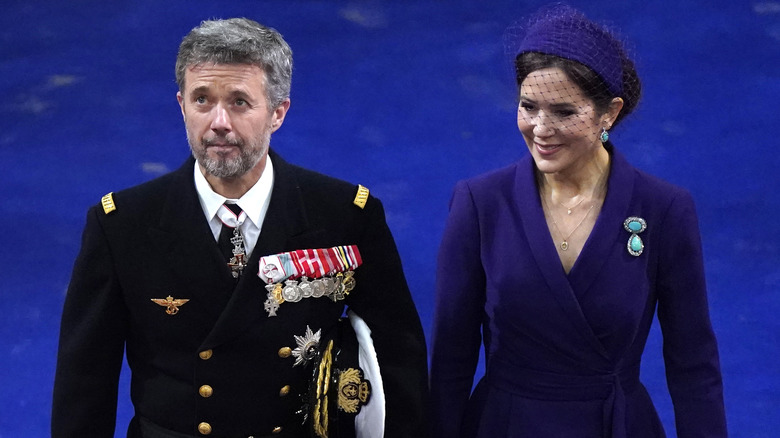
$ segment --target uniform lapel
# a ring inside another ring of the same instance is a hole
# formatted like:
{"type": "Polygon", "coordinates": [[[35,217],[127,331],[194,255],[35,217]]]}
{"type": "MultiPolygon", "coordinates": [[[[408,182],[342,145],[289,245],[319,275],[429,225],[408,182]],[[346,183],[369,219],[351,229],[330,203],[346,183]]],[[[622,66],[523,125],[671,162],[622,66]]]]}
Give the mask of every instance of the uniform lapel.
{"type": "Polygon", "coordinates": [[[287,163],[274,153],[270,152],[274,167],[274,184],[269,205],[258,242],[235,290],[211,333],[207,337],[202,346],[205,349],[221,344],[238,335],[259,318],[268,318],[264,305],[267,292],[263,283],[258,276],[259,260],[262,256],[290,250],[289,246],[291,238],[305,231],[308,227],[305,209],[301,196],[295,174],[295,168],[287,163]]]}
{"type": "Polygon", "coordinates": [[[603,346],[599,341],[583,314],[570,282],[563,269],[545,219],[535,178],[534,167],[531,157],[527,157],[518,164],[518,170],[516,178],[516,192],[519,203],[518,207],[522,215],[523,230],[526,236],[533,255],[554,299],[573,326],[575,332],[574,336],[579,336],[604,358],[608,358],[607,353],[603,346]]]}
{"type": "Polygon", "coordinates": [[[178,277],[178,281],[202,285],[201,289],[207,287],[217,287],[220,283],[220,279],[228,273],[222,271],[220,264],[222,258],[202,210],[193,179],[194,159],[190,158],[172,175],[174,179],[162,204],[158,224],[152,227],[149,232],[153,242],[157,245],[157,250],[166,256],[162,258],[172,274],[178,277]]]}

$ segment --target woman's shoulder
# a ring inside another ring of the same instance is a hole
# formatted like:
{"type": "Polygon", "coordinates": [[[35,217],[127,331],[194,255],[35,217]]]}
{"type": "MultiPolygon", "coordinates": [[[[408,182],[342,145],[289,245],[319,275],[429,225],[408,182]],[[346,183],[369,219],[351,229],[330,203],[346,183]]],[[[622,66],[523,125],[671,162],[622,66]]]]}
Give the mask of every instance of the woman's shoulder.
{"type": "Polygon", "coordinates": [[[532,167],[529,162],[530,158],[527,156],[510,164],[500,168],[491,170],[481,174],[459,181],[458,186],[467,187],[472,191],[479,192],[495,192],[497,188],[505,189],[513,187],[519,175],[524,172],[532,172],[532,167]]]}
{"type": "Polygon", "coordinates": [[[450,204],[451,208],[458,205],[470,205],[478,210],[487,211],[505,210],[519,204],[521,199],[527,197],[526,192],[535,193],[532,166],[525,158],[503,167],[492,170],[482,174],[461,180],[455,185],[450,204]]]}
{"type": "Polygon", "coordinates": [[[620,152],[615,151],[613,154],[614,163],[613,172],[618,175],[616,183],[623,184],[627,182],[622,175],[629,176],[632,181],[633,179],[634,195],[644,198],[648,197],[659,200],[665,199],[670,201],[679,197],[690,197],[689,191],[683,187],[670,182],[646,171],[633,166],[620,152]]]}
{"type": "Polygon", "coordinates": [[[684,198],[685,199],[690,199],[691,195],[688,189],[665,180],[640,169],[634,169],[635,177],[635,194],[660,200],[666,200],[670,202],[676,199],[684,198]]]}
{"type": "MultiPolygon", "coordinates": [[[[648,220],[652,217],[656,220],[668,219],[691,214],[695,216],[695,203],[691,193],[688,189],[645,171],[632,166],[626,163],[625,167],[621,173],[624,177],[616,178],[615,182],[610,184],[610,190],[621,190],[617,185],[629,183],[626,187],[631,189],[628,193],[631,210],[644,217],[648,220]]],[[[614,167],[612,171],[618,171],[614,167]]]]}

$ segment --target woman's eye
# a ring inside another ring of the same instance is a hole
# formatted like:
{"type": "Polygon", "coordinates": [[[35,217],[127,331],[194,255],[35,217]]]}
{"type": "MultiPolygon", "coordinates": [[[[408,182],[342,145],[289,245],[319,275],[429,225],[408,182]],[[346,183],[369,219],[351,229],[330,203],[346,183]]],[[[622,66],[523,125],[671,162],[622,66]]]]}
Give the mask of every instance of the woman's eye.
{"type": "Polygon", "coordinates": [[[535,108],[533,104],[525,102],[521,102],[520,106],[523,110],[530,111],[534,110],[535,108]]]}

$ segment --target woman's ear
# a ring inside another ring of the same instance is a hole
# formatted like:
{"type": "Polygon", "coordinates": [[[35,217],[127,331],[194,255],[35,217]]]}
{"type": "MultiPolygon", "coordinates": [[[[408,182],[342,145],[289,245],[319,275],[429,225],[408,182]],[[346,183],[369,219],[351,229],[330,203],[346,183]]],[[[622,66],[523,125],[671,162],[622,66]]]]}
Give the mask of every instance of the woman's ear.
{"type": "Polygon", "coordinates": [[[610,129],[613,125],[624,105],[624,101],[621,97],[616,97],[612,99],[606,112],[602,117],[602,123],[604,123],[606,129],[610,129]]]}

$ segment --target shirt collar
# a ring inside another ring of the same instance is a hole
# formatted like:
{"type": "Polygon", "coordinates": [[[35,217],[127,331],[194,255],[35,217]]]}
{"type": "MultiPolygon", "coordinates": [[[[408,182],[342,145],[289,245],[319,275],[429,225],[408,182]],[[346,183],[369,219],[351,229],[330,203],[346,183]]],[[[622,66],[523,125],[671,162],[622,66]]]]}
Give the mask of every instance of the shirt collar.
{"type": "Polygon", "coordinates": [[[273,164],[270,156],[267,155],[266,166],[259,180],[240,199],[229,199],[213,191],[199,167],[196,160],[194,170],[194,180],[195,184],[203,211],[208,221],[211,221],[216,215],[217,211],[222,204],[229,200],[237,204],[246,214],[248,219],[252,221],[254,225],[259,227],[262,222],[269,202],[274,180],[273,164]]]}

